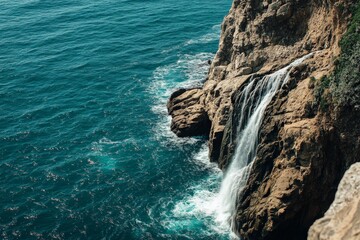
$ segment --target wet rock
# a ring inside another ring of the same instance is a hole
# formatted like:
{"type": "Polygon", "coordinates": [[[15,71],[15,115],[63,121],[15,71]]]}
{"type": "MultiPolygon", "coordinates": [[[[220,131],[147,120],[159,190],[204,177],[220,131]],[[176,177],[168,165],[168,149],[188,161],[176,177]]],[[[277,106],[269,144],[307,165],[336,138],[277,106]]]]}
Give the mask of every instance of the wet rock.
{"type": "Polygon", "coordinates": [[[320,118],[309,116],[307,107],[312,101],[312,92],[308,87],[308,79],[299,81],[293,88],[284,88],[279,92],[266,110],[261,130],[258,150],[248,182],[238,202],[235,220],[238,234],[247,239],[305,239],[308,229],[312,222],[326,210],[332,200],[334,192],[333,187],[341,179],[342,159],[339,149],[333,146],[338,140],[331,129],[323,130],[319,128],[320,118]],[[317,190],[322,188],[328,189],[325,193],[317,190]]]}
{"type": "MultiPolygon", "coordinates": [[[[217,162],[222,169],[226,169],[232,156],[235,144],[237,110],[236,105],[236,97],[251,75],[259,76],[276,71],[311,51],[322,49],[325,43],[327,48],[315,54],[313,58],[292,70],[291,77],[271,102],[266,110],[259,138],[258,152],[247,185],[238,200],[235,218],[235,232],[245,239],[305,239],[309,226],[326,211],[333,199],[336,187],[350,159],[356,162],[360,154],[355,155],[353,149],[360,149],[360,140],[356,140],[359,133],[351,131],[350,127],[356,125],[360,117],[343,118],[346,116],[354,116],[354,109],[344,111],[338,123],[332,118],[321,115],[313,105],[314,95],[309,76],[314,76],[317,80],[333,71],[333,59],[340,51],[338,43],[347,26],[348,18],[334,10],[334,1],[319,0],[245,1],[235,0],[229,13],[225,18],[222,27],[219,48],[211,64],[207,80],[202,89],[181,91],[172,96],[168,105],[169,112],[172,117],[172,129],[178,136],[190,136],[204,134],[209,136],[210,161],[217,162]]],[[[343,3],[351,0],[339,0],[343,3]]]]}

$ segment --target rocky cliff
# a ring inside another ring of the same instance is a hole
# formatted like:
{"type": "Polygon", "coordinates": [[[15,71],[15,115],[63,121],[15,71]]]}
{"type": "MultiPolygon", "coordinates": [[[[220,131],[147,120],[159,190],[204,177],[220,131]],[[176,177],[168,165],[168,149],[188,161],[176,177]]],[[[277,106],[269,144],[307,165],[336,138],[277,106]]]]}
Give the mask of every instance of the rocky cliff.
{"type": "Polygon", "coordinates": [[[220,168],[225,169],[231,159],[236,144],[237,124],[239,122],[238,97],[250,78],[256,78],[275,71],[306,54],[313,52],[313,57],[291,70],[289,82],[280,89],[266,110],[260,133],[257,154],[246,187],[237,201],[234,232],[246,239],[304,239],[310,225],[327,210],[334,197],[337,186],[345,170],[354,162],[359,161],[360,145],[360,124],[357,120],[360,115],[360,107],[355,104],[339,105],[325,102],[328,90],[322,87],[333,72],[340,52],[339,42],[347,28],[352,15],[350,10],[355,2],[350,0],[266,0],[262,1],[248,0],[234,0],[231,10],[223,22],[219,49],[211,65],[207,80],[201,89],[180,89],[171,96],[168,104],[169,112],[173,117],[171,129],[179,136],[209,135],[210,160],[218,163],[220,168]]]}
{"type": "Polygon", "coordinates": [[[345,174],[339,185],[335,199],[328,211],[325,213],[324,217],[316,221],[309,231],[308,240],[355,240],[360,239],[360,174],[359,176],[360,168],[360,163],[355,163],[345,174]]]}

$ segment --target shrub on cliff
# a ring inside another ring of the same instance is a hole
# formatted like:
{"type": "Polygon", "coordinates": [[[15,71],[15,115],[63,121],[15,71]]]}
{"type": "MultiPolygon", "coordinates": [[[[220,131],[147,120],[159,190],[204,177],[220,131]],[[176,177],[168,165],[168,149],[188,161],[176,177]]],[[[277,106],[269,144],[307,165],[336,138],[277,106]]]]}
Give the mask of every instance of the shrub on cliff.
{"type": "Polygon", "coordinates": [[[334,75],[331,79],[331,90],[333,98],[335,104],[341,106],[345,106],[360,107],[360,3],[358,3],[354,6],[352,20],[349,26],[347,31],[340,42],[341,52],[335,71],[334,75]]]}
{"type": "Polygon", "coordinates": [[[331,93],[329,90],[330,85],[333,80],[333,76],[327,77],[329,76],[325,76],[321,78],[320,81],[316,81],[317,80],[315,79],[311,81],[315,81],[316,80],[314,93],[315,97],[315,103],[317,107],[318,105],[323,112],[327,111],[329,106],[330,106],[331,100],[331,93]]]}

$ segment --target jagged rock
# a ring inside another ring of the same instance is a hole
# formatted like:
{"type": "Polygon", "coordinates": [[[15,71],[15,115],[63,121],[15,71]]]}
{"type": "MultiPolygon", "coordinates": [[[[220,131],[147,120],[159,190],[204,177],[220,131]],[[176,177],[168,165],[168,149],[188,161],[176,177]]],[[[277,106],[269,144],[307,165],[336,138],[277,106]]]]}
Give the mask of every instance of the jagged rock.
{"type": "Polygon", "coordinates": [[[318,79],[332,72],[334,68],[333,59],[341,52],[338,43],[347,26],[349,14],[339,13],[338,4],[347,9],[353,1],[347,0],[332,1],[324,0],[293,0],[265,1],[234,0],[230,11],[223,21],[219,47],[209,70],[208,79],[201,89],[186,91],[170,100],[168,107],[173,119],[171,129],[180,136],[188,136],[200,134],[208,134],[210,160],[218,163],[223,170],[227,167],[234,151],[237,119],[236,98],[250,77],[259,77],[284,67],[294,60],[310,52],[316,52],[313,58],[291,70],[291,78],[276,95],[266,110],[260,134],[259,144],[248,182],[238,200],[235,221],[235,232],[245,239],[305,239],[309,226],[326,211],[333,199],[336,187],[349,163],[360,161],[359,114],[354,114],[354,109],[344,109],[325,116],[318,112],[314,106],[314,90],[311,86],[310,76],[318,79]],[[356,125],[358,131],[351,130],[356,125]],[[202,131],[193,131],[198,128],[202,131]]]}
{"type": "Polygon", "coordinates": [[[308,240],[356,240],[360,239],[360,167],[360,163],[356,163],[351,166],[349,170],[347,170],[339,185],[335,198],[329,209],[322,218],[316,221],[310,228],[308,236],[308,240]]]}
{"type": "Polygon", "coordinates": [[[299,73],[299,79],[289,79],[290,83],[296,81],[295,85],[284,86],[282,90],[278,92],[273,101],[266,110],[260,135],[260,142],[257,153],[249,179],[243,193],[238,200],[237,211],[235,219],[237,232],[246,239],[305,239],[308,228],[316,218],[326,210],[332,199],[334,192],[332,188],[341,177],[341,169],[344,169],[338,147],[331,145],[338,140],[332,128],[319,128],[321,120],[320,116],[308,117],[306,106],[313,101],[312,91],[308,87],[309,78],[302,80],[299,73]],[[316,189],[330,189],[325,192],[321,192],[316,189]]]}
{"type": "Polygon", "coordinates": [[[320,79],[322,75],[330,71],[331,59],[318,52],[313,59],[292,69],[288,83],[280,90],[266,110],[260,134],[260,142],[247,185],[244,190],[239,196],[235,220],[237,233],[245,239],[306,239],[308,229],[315,220],[324,214],[333,200],[338,183],[349,165],[360,160],[360,121],[359,123],[360,112],[354,108],[335,109],[326,115],[311,108],[314,102],[313,89],[309,87],[311,79],[309,73],[320,79]]]}
{"type": "Polygon", "coordinates": [[[281,22],[282,21],[286,20],[290,18],[292,13],[291,4],[292,3],[287,3],[283,5],[277,10],[276,14],[277,20],[278,18],[281,22]]]}
{"type": "MultiPolygon", "coordinates": [[[[222,162],[221,166],[226,166],[226,162],[219,158],[227,154],[220,154],[218,147],[222,145],[220,137],[223,136],[226,122],[218,120],[220,118],[229,119],[229,114],[225,113],[223,117],[219,117],[227,98],[226,108],[231,111],[233,107],[229,100],[240,87],[244,81],[241,77],[251,73],[261,75],[279,69],[287,64],[311,51],[319,50],[325,45],[329,46],[326,53],[339,54],[338,42],[339,36],[346,28],[346,20],[340,18],[336,13],[333,6],[329,7],[327,2],[315,3],[311,0],[303,1],[293,0],[269,2],[271,1],[258,2],[241,0],[243,1],[235,1],[228,15],[223,22],[219,49],[212,63],[209,73],[208,82],[204,85],[205,103],[205,109],[212,123],[209,139],[210,157],[211,161],[222,162]],[[228,86],[215,93],[215,89],[220,84],[228,86]],[[278,23],[278,21],[286,19],[284,23],[278,23]],[[222,92],[226,88],[228,92],[222,92]]],[[[330,72],[332,62],[326,67],[330,72]]],[[[325,54],[325,58],[330,56],[325,54]]]]}
{"type": "Polygon", "coordinates": [[[247,75],[251,73],[252,73],[252,68],[250,67],[244,67],[239,70],[239,75],[247,75]]]}
{"type": "Polygon", "coordinates": [[[179,89],[172,94],[168,102],[168,111],[172,118],[171,129],[177,136],[182,137],[194,136],[201,135],[205,135],[209,133],[210,128],[211,124],[209,120],[208,116],[204,108],[203,101],[200,100],[203,95],[203,91],[200,89],[179,89]]]}
{"type": "Polygon", "coordinates": [[[272,11],[276,11],[280,8],[281,4],[281,1],[276,1],[272,3],[269,5],[269,10],[272,11]]]}

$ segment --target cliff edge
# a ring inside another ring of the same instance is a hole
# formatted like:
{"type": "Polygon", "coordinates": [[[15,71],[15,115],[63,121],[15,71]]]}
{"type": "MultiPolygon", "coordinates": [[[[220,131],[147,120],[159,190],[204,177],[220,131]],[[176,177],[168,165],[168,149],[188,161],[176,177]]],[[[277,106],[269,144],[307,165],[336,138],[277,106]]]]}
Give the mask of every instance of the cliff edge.
{"type": "Polygon", "coordinates": [[[322,218],[316,221],[311,227],[309,231],[308,240],[355,240],[360,239],[360,174],[359,176],[360,168],[360,163],[355,163],[346,172],[339,185],[337,193],[334,201],[329,209],[322,218]]]}
{"type": "MultiPolygon", "coordinates": [[[[290,79],[275,95],[265,112],[259,136],[259,143],[256,156],[246,186],[237,199],[233,230],[245,239],[305,239],[310,225],[317,219],[323,215],[333,201],[337,186],[346,169],[354,162],[360,161],[360,124],[358,120],[360,116],[360,108],[356,101],[348,101],[340,103],[335,98],[343,93],[331,94],[330,79],[337,67],[341,51],[340,42],[353,15],[354,1],[348,0],[284,0],[272,1],[234,0],[231,10],[223,22],[219,48],[210,68],[207,80],[201,89],[180,89],[171,96],[168,104],[169,114],[173,117],[171,128],[179,136],[209,135],[210,160],[218,163],[220,168],[225,170],[232,158],[237,141],[236,137],[239,120],[238,98],[250,78],[261,77],[284,67],[293,61],[309,53],[315,53],[312,57],[290,70],[290,79]]],[[[354,61],[355,67],[359,58],[357,54],[354,61]]],[[[341,86],[335,83],[331,86],[341,86]]]]}

